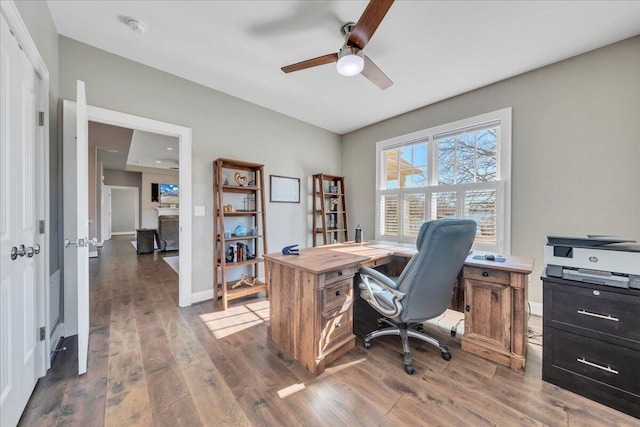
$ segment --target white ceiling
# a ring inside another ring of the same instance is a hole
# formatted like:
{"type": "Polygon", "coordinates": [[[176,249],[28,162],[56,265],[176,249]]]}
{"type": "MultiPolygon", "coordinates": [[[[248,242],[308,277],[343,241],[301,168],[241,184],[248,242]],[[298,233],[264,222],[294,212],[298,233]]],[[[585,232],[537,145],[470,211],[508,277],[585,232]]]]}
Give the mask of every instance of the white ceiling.
{"type": "Polygon", "coordinates": [[[312,1],[298,0],[276,1],[81,1],[48,0],[48,5],[59,33],[96,47],[201,84],[340,134],[348,132],[382,120],[635,35],[640,34],[640,1],[396,1],[364,50],[395,84],[384,92],[361,76],[345,77],[338,75],[333,64],[288,74],[281,72],[280,67],[303,60],[338,51],[343,41],[339,31],[342,23],[358,20],[368,1],[312,1]],[[140,19],[149,27],[145,34],[133,33],[124,22],[128,16],[140,19]]]}

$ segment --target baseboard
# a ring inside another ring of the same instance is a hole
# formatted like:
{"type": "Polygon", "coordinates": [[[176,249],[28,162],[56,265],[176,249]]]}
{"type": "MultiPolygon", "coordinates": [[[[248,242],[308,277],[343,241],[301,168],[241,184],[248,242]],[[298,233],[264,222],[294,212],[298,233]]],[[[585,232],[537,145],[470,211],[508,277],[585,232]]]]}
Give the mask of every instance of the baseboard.
{"type": "Polygon", "coordinates": [[[59,347],[60,343],[64,336],[64,327],[63,323],[58,323],[55,327],[50,337],[50,342],[49,357],[52,362],[56,353],[55,350],[59,347]]]}
{"type": "Polygon", "coordinates": [[[111,235],[135,235],[136,233],[135,231],[132,231],[128,232],[112,232],[111,235]]]}
{"type": "Polygon", "coordinates": [[[191,302],[192,304],[214,299],[213,298],[213,289],[203,290],[205,291],[196,292],[191,294],[191,302]]]}
{"type": "Polygon", "coordinates": [[[529,301],[530,309],[530,314],[533,315],[541,317],[543,316],[543,307],[542,303],[540,303],[529,301]]]}
{"type": "Polygon", "coordinates": [[[98,256],[98,252],[97,250],[95,251],[89,251],[89,258],[97,258],[98,256]]]}
{"type": "Polygon", "coordinates": [[[104,241],[99,241],[101,242],[98,242],[95,246],[99,248],[103,247],[104,243],[104,241]]]}

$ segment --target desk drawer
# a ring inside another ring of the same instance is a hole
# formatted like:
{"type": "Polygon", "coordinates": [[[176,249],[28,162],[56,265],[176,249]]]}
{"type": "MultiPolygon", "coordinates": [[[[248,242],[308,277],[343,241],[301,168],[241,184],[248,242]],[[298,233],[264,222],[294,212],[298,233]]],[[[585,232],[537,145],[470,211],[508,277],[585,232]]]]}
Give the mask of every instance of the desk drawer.
{"type": "Polygon", "coordinates": [[[335,283],[322,289],[322,310],[325,311],[345,304],[351,304],[353,300],[353,292],[352,279],[351,278],[335,283]]]}
{"type": "Polygon", "coordinates": [[[320,353],[324,354],[332,349],[336,343],[341,342],[343,339],[352,334],[353,324],[352,310],[350,306],[347,310],[341,311],[334,311],[327,313],[323,313],[322,318],[322,326],[320,338],[320,353]]]}
{"type": "Polygon", "coordinates": [[[361,267],[374,268],[388,264],[392,262],[394,257],[390,256],[386,256],[384,257],[383,257],[371,260],[362,264],[361,267]]]}
{"type": "Polygon", "coordinates": [[[570,328],[576,331],[583,329],[606,335],[603,339],[609,339],[613,337],[628,341],[633,348],[640,349],[640,316],[638,312],[640,305],[640,296],[625,294],[599,289],[567,285],[552,285],[544,283],[544,315],[545,323],[564,329],[570,328]]]}
{"type": "Polygon", "coordinates": [[[572,333],[548,327],[544,329],[544,345],[543,372],[549,373],[556,369],[571,373],[581,377],[585,377],[631,394],[636,402],[640,400],[640,351],[572,333]]]}
{"type": "Polygon", "coordinates": [[[465,266],[463,270],[464,277],[468,279],[473,279],[509,285],[510,283],[510,273],[505,271],[488,268],[473,267],[469,266],[465,266]]]}
{"type": "Polygon", "coordinates": [[[356,266],[352,266],[328,272],[323,274],[324,282],[325,286],[335,282],[354,277],[356,270],[356,266]]]}

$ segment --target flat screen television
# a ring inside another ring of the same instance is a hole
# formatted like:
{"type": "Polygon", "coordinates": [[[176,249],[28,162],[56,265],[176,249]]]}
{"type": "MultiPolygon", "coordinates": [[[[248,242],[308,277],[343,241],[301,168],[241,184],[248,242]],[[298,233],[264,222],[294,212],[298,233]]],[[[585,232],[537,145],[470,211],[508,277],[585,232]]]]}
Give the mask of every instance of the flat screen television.
{"type": "Polygon", "coordinates": [[[179,184],[159,184],[159,202],[163,204],[179,204],[179,184]]]}

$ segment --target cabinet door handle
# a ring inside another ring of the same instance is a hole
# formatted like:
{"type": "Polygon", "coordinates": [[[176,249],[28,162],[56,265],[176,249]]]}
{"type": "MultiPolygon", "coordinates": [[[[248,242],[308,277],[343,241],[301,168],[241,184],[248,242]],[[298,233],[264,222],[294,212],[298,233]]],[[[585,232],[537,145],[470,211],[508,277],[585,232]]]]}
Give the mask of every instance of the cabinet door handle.
{"type": "Polygon", "coordinates": [[[487,277],[489,276],[489,272],[485,271],[483,271],[482,274],[483,277],[487,277]]]}
{"type": "Polygon", "coordinates": [[[619,318],[609,315],[604,315],[587,311],[585,310],[578,310],[577,313],[583,315],[594,317],[606,320],[618,322],[619,318]]]}
{"type": "Polygon", "coordinates": [[[341,295],[341,291],[339,290],[338,289],[335,293],[336,296],[340,296],[341,295]]]}
{"type": "Polygon", "coordinates": [[[342,277],[343,276],[343,272],[342,271],[338,271],[338,273],[337,273],[339,277],[342,277]]]}
{"type": "Polygon", "coordinates": [[[595,363],[589,361],[584,358],[577,358],[577,362],[585,364],[589,366],[597,368],[605,371],[611,373],[618,375],[619,373],[618,371],[613,369],[609,366],[605,366],[595,363]]]}
{"type": "Polygon", "coordinates": [[[335,325],[336,330],[337,328],[341,327],[341,323],[340,322],[336,322],[335,325]]]}

